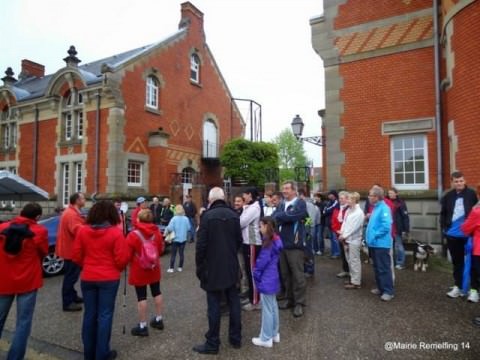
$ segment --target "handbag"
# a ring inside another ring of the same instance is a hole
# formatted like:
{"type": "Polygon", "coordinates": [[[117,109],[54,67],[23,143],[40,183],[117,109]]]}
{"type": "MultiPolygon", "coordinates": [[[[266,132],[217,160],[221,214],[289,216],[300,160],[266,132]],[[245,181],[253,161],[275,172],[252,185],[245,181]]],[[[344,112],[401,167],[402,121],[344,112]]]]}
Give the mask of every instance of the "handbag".
{"type": "Polygon", "coordinates": [[[175,233],[174,231],[170,231],[170,233],[169,231],[165,238],[165,242],[170,243],[172,243],[175,238],[175,233]]]}

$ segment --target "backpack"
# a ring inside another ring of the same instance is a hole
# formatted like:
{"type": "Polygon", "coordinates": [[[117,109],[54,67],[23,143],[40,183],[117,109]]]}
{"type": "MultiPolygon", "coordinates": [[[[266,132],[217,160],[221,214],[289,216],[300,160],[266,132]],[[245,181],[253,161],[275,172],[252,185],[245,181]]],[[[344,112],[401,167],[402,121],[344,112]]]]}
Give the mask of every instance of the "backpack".
{"type": "Polygon", "coordinates": [[[140,267],[147,270],[152,270],[157,267],[157,263],[159,256],[158,250],[154,240],[155,236],[154,233],[148,240],[144,238],[143,234],[138,230],[134,230],[135,234],[141,239],[142,243],[142,247],[140,255],[137,255],[139,260],[140,267]]]}
{"type": "Polygon", "coordinates": [[[23,247],[23,241],[27,238],[33,238],[34,234],[29,228],[27,224],[23,224],[12,223],[10,226],[3,230],[0,235],[2,235],[5,237],[4,250],[9,256],[14,256],[18,255],[21,251],[23,247]]]}

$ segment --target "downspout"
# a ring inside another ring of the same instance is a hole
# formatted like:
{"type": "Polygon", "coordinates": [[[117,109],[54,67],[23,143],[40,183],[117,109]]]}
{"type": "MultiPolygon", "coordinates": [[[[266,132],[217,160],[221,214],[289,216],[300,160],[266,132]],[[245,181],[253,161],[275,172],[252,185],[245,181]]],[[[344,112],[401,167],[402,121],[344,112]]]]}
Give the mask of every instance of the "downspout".
{"type": "Polygon", "coordinates": [[[99,161],[100,149],[100,108],[101,100],[100,91],[98,90],[96,94],[97,103],[96,106],[95,130],[96,131],[95,136],[95,158],[94,181],[94,193],[98,195],[99,187],[99,181],[100,165],[99,161]]]}
{"type": "Polygon", "coordinates": [[[438,0],[433,0],[433,25],[434,47],[435,84],[435,112],[436,134],[437,158],[437,196],[439,201],[441,199],[443,191],[443,172],[442,139],[441,104],[440,83],[440,52],[439,41],[438,0]]]}
{"type": "Polygon", "coordinates": [[[39,130],[39,110],[37,106],[36,105],[34,109],[35,115],[33,131],[33,154],[32,175],[32,183],[36,185],[37,183],[37,178],[38,156],[38,146],[39,134],[38,136],[39,130]]]}

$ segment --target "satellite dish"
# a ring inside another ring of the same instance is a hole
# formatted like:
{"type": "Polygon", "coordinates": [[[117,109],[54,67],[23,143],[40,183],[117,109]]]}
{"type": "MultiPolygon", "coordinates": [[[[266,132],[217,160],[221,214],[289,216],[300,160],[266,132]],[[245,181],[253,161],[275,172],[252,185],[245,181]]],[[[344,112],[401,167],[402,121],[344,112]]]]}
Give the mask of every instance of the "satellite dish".
{"type": "Polygon", "coordinates": [[[120,206],[120,210],[125,214],[128,212],[129,206],[127,202],[122,202],[120,206]]]}

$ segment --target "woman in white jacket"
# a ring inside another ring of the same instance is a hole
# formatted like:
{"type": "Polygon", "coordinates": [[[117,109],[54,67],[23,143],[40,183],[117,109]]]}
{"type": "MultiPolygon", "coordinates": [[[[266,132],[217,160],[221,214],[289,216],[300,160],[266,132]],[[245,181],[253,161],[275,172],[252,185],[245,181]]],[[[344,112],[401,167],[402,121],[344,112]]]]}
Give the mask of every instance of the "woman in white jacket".
{"type": "Polygon", "coordinates": [[[360,195],[356,192],[348,194],[347,202],[349,206],[341,227],[339,240],[343,241],[345,245],[345,252],[350,271],[350,283],[344,285],[345,289],[359,289],[361,286],[361,261],[360,254],[362,239],[364,216],[363,212],[359,205],[360,195]]]}

